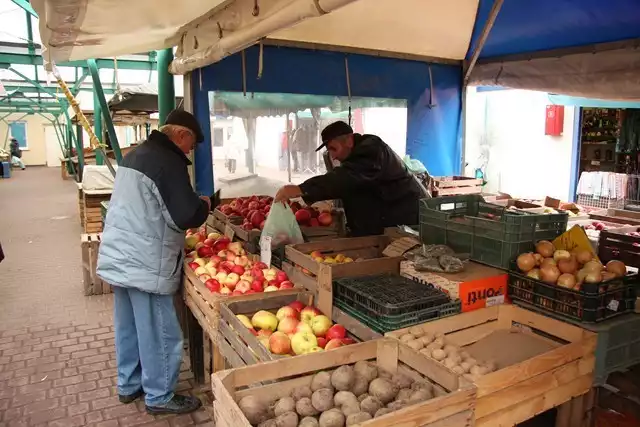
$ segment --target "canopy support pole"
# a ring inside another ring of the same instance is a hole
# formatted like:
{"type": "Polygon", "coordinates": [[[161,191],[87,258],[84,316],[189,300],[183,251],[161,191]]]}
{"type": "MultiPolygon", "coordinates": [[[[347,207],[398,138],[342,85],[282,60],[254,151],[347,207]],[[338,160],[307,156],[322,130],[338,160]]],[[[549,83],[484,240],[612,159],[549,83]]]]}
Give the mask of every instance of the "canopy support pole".
{"type": "Polygon", "coordinates": [[[158,89],[159,126],[163,126],[168,115],[175,107],[175,91],[173,75],[169,73],[169,65],[173,58],[173,48],[157,51],[157,65],[158,89]]]}
{"type": "MultiPolygon", "coordinates": [[[[103,112],[101,104],[99,100],[99,96],[94,84],[93,98],[94,124],[94,132],[101,142],[105,140],[103,132],[103,112]]],[[[96,165],[104,165],[104,159],[101,152],[99,150],[95,152],[96,158],[96,165]]]]}
{"type": "Polygon", "coordinates": [[[472,71],[487,40],[490,32],[494,24],[498,14],[505,0],[495,0],[487,20],[484,26],[481,34],[475,47],[465,72],[463,84],[463,89],[467,85],[472,71]]]}
{"type": "Polygon", "coordinates": [[[95,59],[88,59],[87,63],[94,87],[94,93],[97,97],[102,111],[102,114],[98,117],[94,116],[94,127],[95,125],[95,121],[104,119],[112,149],[116,159],[116,163],[120,164],[122,160],[122,155],[115,130],[106,99],[100,79],[97,63],[95,59]]]}

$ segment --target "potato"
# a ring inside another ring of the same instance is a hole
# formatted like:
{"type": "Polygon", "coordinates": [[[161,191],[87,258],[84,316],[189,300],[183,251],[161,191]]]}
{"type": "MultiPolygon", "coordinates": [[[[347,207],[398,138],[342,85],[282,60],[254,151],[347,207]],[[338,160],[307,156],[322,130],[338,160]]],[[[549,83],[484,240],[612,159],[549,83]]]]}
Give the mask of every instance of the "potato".
{"type": "Polygon", "coordinates": [[[420,350],[419,353],[427,357],[431,358],[432,356],[432,349],[428,348],[424,348],[420,350]]]}
{"type": "Polygon", "coordinates": [[[259,424],[258,423],[258,427],[276,427],[276,420],[274,419],[271,419],[264,421],[259,424]]]}
{"type": "Polygon", "coordinates": [[[394,375],[393,375],[391,380],[394,385],[399,389],[403,388],[407,388],[411,387],[412,383],[414,382],[413,379],[405,375],[398,373],[394,375]]]}
{"type": "Polygon", "coordinates": [[[459,365],[457,365],[450,369],[453,371],[453,372],[459,375],[462,375],[467,372],[459,365]]]}
{"type": "Polygon", "coordinates": [[[320,389],[316,391],[312,394],[311,401],[313,406],[317,411],[322,412],[327,411],[333,408],[334,404],[333,395],[333,390],[326,388],[324,389],[320,389]]]}
{"type": "Polygon", "coordinates": [[[350,426],[365,422],[371,419],[372,419],[372,417],[369,413],[365,412],[360,412],[358,413],[349,415],[346,420],[346,426],[350,426]]]}
{"type": "Polygon", "coordinates": [[[294,411],[289,411],[277,417],[275,421],[276,423],[276,427],[298,427],[298,416],[294,411]]]}
{"type": "Polygon", "coordinates": [[[444,342],[445,335],[443,334],[445,333],[440,332],[436,332],[435,335],[435,339],[440,339],[444,342]]]}
{"type": "Polygon", "coordinates": [[[381,408],[374,414],[374,418],[377,418],[392,412],[394,411],[388,408],[381,408]]]}
{"type": "Polygon", "coordinates": [[[356,376],[353,384],[351,388],[352,393],[357,396],[367,392],[368,391],[369,381],[365,378],[360,376],[356,376]]]}
{"type": "Polygon", "coordinates": [[[343,427],[345,424],[346,418],[343,413],[339,410],[335,408],[322,413],[319,418],[319,427],[343,427]]]}
{"type": "Polygon", "coordinates": [[[276,402],[274,409],[274,414],[276,417],[283,414],[287,412],[295,411],[295,400],[291,397],[283,397],[276,402]]]}
{"type": "Polygon", "coordinates": [[[347,404],[352,403],[358,404],[359,402],[357,397],[352,392],[346,391],[338,391],[333,398],[335,407],[340,407],[347,404]]]}
{"type": "Polygon", "coordinates": [[[369,388],[369,394],[377,398],[385,404],[392,401],[396,396],[399,390],[391,381],[381,378],[377,378],[370,383],[369,388]]]}
{"type": "Polygon", "coordinates": [[[457,366],[457,362],[449,357],[448,357],[442,362],[447,368],[451,369],[455,366],[457,366]]]}
{"type": "Polygon", "coordinates": [[[373,364],[367,361],[357,361],[354,366],[354,372],[356,376],[363,377],[369,382],[373,380],[378,377],[378,371],[377,367],[373,364]]]}
{"type": "Polygon", "coordinates": [[[304,417],[300,422],[298,426],[299,427],[319,427],[319,424],[317,419],[313,417],[304,417]]]}
{"type": "Polygon", "coordinates": [[[443,348],[445,344],[444,339],[442,338],[435,338],[432,343],[433,344],[438,346],[438,348],[443,348]]]}
{"type": "Polygon", "coordinates": [[[443,349],[447,355],[448,356],[449,356],[453,353],[457,353],[459,352],[459,348],[457,346],[449,344],[446,344],[443,349]]]}
{"type": "Polygon", "coordinates": [[[463,375],[464,378],[472,382],[475,382],[480,376],[481,375],[470,373],[468,373],[463,375]]]}
{"type": "Polygon", "coordinates": [[[463,371],[463,373],[468,373],[473,365],[471,365],[468,361],[465,361],[461,362],[460,365],[459,365],[463,371]]]}
{"type": "Polygon", "coordinates": [[[441,348],[442,347],[438,344],[434,342],[431,343],[424,347],[432,353],[435,350],[437,350],[441,348]]]}
{"type": "Polygon", "coordinates": [[[411,390],[416,391],[414,390],[426,389],[430,391],[432,391],[434,387],[431,383],[425,380],[418,380],[420,381],[415,381],[411,386],[411,390]]]}
{"type": "Polygon", "coordinates": [[[305,417],[310,416],[314,416],[318,414],[318,411],[314,407],[310,398],[304,397],[296,402],[296,411],[300,416],[305,417]]]}
{"type": "Polygon", "coordinates": [[[420,337],[424,335],[425,332],[421,326],[414,326],[409,328],[409,333],[410,333],[416,337],[420,337]]]}
{"type": "Polygon", "coordinates": [[[459,354],[463,360],[465,360],[471,358],[470,354],[467,352],[463,350],[464,351],[460,351],[459,354]]]}
{"type": "Polygon", "coordinates": [[[357,398],[358,402],[361,402],[368,397],[369,397],[369,394],[367,393],[363,393],[363,394],[358,396],[357,398]]]}
{"type": "Polygon", "coordinates": [[[312,389],[308,386],[302,386],[295,388],[291,393],[291,397],[296,401],[304,397],[308,397],[310,398],[312,394],[312,389]]]}
{"type": "Polygon", "coordinates": [[[478,364],[477,360],[471,357],[463,360],[468,363],[472,366],[474,366],[478,364]]]}
{"type": "Polygon", "coordinates": [[[371,396],[361,402],[360,405],[361,411],[366,412],[373,416],[376,412],[384,406],[382,402],[375,397],[371,396]]]}
{"type": "Polygon", "coordinates": [[[400,341],[404,343],[415,340],[416,338],[413,334],[407,333],[401,336],[400,337],[400,341]]]}
{"type": "Polygon", "coordinates": [[[447,358],[453,360],[456,364],[460,364],[462,360],[458,353],[452,352],[453,353],[449,353],[447,358]]]}
{"type": "Polygon", "coordinates": [[[433,339],[430,336],[426,335],[418,339],[422,344],[424,348],[425,347],[431,343],[433,339]]]}
{"type": "Polygon", "coordinates": [[[255,396],[250,395],[242,398],[237,404],[249,422],[250,423],[256,425],[261,423],[265,421],[269,418],[267,412],[267,407],[266,403],[255,396]]]}
{"type": "Polygon", "coordinates": [[[480,376],[485,374],[489,372],[485,366],[477,365],[476,365],[471,368],[470,373],[473,375],[480,376]]]}
{"type": "Polygon", "coordinates": [[[432,351],[432,356],[435,360],[440,361],[444,360],[446,357],[446,353],[441,349],[436,349],[432,351]]]}
{"type": "Polygon", "coordinates": [[[408,401],[404,400],[395,400],[387,405],[387,409],[388,408],[394,411],[401,409],[409,405],[408,401]]]}
{"type": "Polygon", "coordinates": [[[331,382],[331,378],[332,374],[326,371],[322,371],[315,374],[312,379],[310,388],[312,392],[316,391],[320,389],[327,388],[333,389],[331,382]]]}
{"type": "Polygon", "coordinates": [[[341,391],[345,391],[350,390],[354,383],[355,379],[354,369],[348,365],[342,365],[331,374],[331,383],[333,387],[337,390],[341,391]]]}
{"type": "Polygon", "coordinates": [[[497,366],[495,362],[491,360],[485,363],[485,367],[487,368],[488,372],[492,372],[496,370],[497,366]]]}
{"type": "Polygon", "coordinates": [[[409,403],[412,404],[418,403],[424,401],[431,399],[433,395],[430,390],[424,389],[419,389],[421,390],[414,391],[410,397],[409,399],[409,403]]]}
{"type": "Polygon", "coordinates": [[[410,388],[404,388],[400,390],[396,398],[398,400],[408,400],[413,392],[415,391],[410,388]]]}
{"type": "Polygon", "coordinates": [[[416,339],[406,342],[407,346],[408,346],[414,350],[420,350],[424,346],[421,340],[419,339],[416,339]]]}
{"type": "Polygon", "coordinates": [[[351,402],[342,406],[341,409],[344,415],[347,417],[350,415],[355,414],[361,412],[360,405],[360,403],[355,403],[351,402]]]}
{"type": "Polygon", "coordinates": [[[383,370],[385,369],[378,368],[378,378],[389,379],[391,379],[392,375],[390,372],[383,370]]]}

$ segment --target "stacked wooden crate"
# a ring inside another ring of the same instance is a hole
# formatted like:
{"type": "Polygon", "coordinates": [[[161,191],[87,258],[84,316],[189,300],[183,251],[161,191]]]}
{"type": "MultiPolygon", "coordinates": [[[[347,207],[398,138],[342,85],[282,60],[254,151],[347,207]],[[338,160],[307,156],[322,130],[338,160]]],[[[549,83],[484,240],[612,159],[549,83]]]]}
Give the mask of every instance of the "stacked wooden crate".
{"type": "Polygon", "coordinates": [[[101,232],[103,228],[102,223],[102,209],[101,202],[110,200],[112,191],[104,191],[102,190],[98,191],[82,190],[82,207],[83,211],[82,218],[82,224],[85,233],[97,233],[101,232]]]}
{"type": "Polygon", "coordinates": [[[101,237],[101,233],[94,233],[90,234],[81,234],[82,265],[84,292],[86,296],[107,294],[112,292],[111,286],[99,278],[96,273],[98,253],[101,237]]]}

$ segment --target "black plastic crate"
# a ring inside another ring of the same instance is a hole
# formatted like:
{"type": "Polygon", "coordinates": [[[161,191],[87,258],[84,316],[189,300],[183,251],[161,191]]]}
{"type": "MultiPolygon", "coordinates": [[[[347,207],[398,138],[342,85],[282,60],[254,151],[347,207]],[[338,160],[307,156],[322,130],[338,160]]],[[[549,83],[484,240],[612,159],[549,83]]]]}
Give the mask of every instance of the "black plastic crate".
{"type": "Polygon", "coordinates": [[[341,278],[334,280],[333,285],[334,299],[352,302],[378,316],[393,316],[404,315],[449,303],[449,297],[445,293],[431,285],[422,283],[397,275],[383,274],[370,276],[341,278]]]}
{"type": "Polygon", "coordinates": [[[421,200],[420,209],[420,239],[426,244],[445,244],[458,253],[469,253],[471,259],[497,267],[506,269],[514,257],[530,248],[532,244],[540,240],[553,240],[567,230],[568,214],[534,214],[526,212],[512,212],[501,206],[486,203],[480,195],[464,195],[421,200]]]}
{"type": "Polygon", "coordinates": [[[640,285],[640,279],[637,273],[632,274],[597,284],[582,284],[580,290],[569,289],[556,285],[552,285],[530,278],[523,274],[518,272],[514,262],[509,273],[508,286],[508,295],[514,303],[520,301],[534,306],[542,310],[570,320],[586,323],[596,323],[634,310],[638,286],[640,285]]]}

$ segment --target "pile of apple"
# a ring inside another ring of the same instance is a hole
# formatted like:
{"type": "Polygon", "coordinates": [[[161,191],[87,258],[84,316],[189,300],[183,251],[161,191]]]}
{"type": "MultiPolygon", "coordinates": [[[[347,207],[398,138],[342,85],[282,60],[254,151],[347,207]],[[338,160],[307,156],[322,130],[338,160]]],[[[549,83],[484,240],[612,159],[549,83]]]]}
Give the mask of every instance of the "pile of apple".
{"type": "MultiPolygon", "coordinates": [[[[319,263],[330,264],[341,264],[355,262],[352,258],[339,253],[334,256],[327,256],[323,255],[320,251],[313,251],[308,255],[313,259],[319,263]]],[[[355,260],[359,261],[360,259],[355,260]]]]}
{"type": "Polygon", "coordinates": [[[240,242],[230,242],[229,239],[217,233],[210,233],[201,241],[203,234],[202,230],[195,232],[188,233],[186,237],[186,258],[188,265],[211,292],[221,294],[240,295],[264,292],[269,292],[294,288],[293,283],[289,281],[287,274],[282,271],[272,268],[261,262],[250,260],[240,242]],[[197,243],[190,247],[197,238],[197,243]]]}
{"type": "Polygon", "coordinates": [[[319,211],[317,208],[309,206],[302,206],[297,202],[291,202],[290,206],[294,214],[299,225],[312,227],[325,226],[329,226],[333,223],[333,219],[331,213],[327,211],[319,211]]]}
{"type": "Polygon", "coordinates": [[[313,306],[305,306],[301,301],[296,301],[277,310],[276,314],[265,310],[257,311],[250,320],[246,315],[237,315],[238,319],[248,328],[271,353],[281,355],[297,355],[334,349],[345,345],[352,344],[354,340],[346,336],[346,330],[341,324],[333,324],[330,319],[313,306]]]}
{"type": "Polygon", "coordinates": [[[263,196],[258,196],[254,195],[249,197],[241,197],[237,198],[228,204],[221,205],[218,209],[224,214],[228,216],[234,216],[243,218],[242,228],[248,231],[255,229],[263,229],[266,218],[270,210],[271,205],[273,201],[273,197],[263,196]]]}

